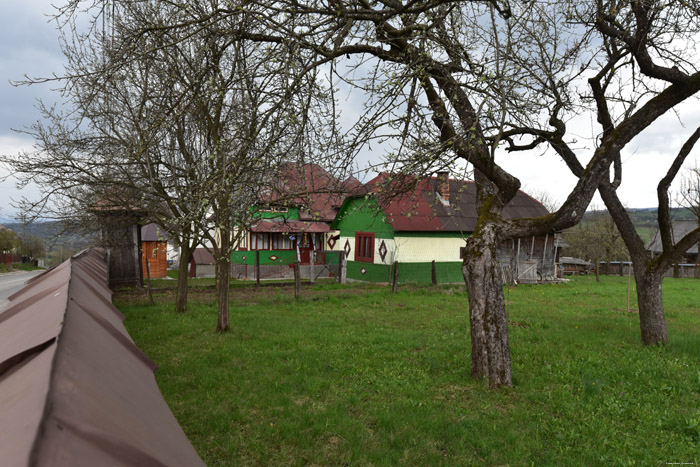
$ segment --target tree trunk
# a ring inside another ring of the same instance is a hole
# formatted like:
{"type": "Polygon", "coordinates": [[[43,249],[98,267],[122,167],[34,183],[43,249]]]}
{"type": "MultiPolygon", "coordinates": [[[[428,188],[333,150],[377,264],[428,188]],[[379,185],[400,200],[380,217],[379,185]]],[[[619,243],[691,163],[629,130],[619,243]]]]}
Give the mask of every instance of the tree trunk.
{"type": "Polygon", "coordinates": [[[476,378],[488,377],[489,387],[512,386],[512,380],[506,310],[499,264],[497,254],[499,241],[495,226],[489,223],[477,227],[477,230],[467,240],[467,252],[463,266],[463,273],[467,287],[469,302],[472,357],[472,376],[476,378]]]}
{"type": "Polygon", "coordinates": [[[187,309],[188,285],[189,265],[192,254],[192,250],[186,240],[180,248],[180,258],[178,268],[178,279],[176,295],[175,312],[178,313],[184,313],[187,309]]]}
{"type": "MultiPolygon", "coordinates": [[[[656,265],[649,263],[650,259],[645,249],[644,243],[639,236],[628,214],[609,185],[602,184],[598,187],[601,195],[617,226],[623,240],[628,249],[634,270],[640,321],[642,341],[644,345],[655,345],[667,343],[668,337],[662,299],[662,283],[664,272],[657,257],[656,265]]],[[[664,251],[661,255],[668,255],[670,252],[664,251]]]]}
{"type": "Polygon", "coordinates": [[[222,228],[220,238],[221,245],[216,255],[216,289],[218,313],[216,332],[220,333],[229,331],[229,292],[230,270],[230,258],[229,254],[230,246],[230,231],[222,228]]]}
{"type": "Polygon", "coordinates": [[[668,336],[663,305],[662,294],[662,286],[663,274],[657,274],[645,272],[639,273],[635,270],[635,280],[637,288],[637,293],[642,341],[644,345],[654,345],[663,344],[668,341],[668,336]]]}

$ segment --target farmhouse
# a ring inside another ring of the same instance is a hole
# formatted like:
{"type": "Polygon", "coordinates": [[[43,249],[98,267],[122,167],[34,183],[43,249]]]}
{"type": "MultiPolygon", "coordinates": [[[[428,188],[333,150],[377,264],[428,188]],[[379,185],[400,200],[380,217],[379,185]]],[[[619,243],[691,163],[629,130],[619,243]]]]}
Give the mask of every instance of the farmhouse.
{"type": "Polygon", "coordinates": [[[253,278],[256,254],[261,268],[264,269],[263,277],[287,277],[291,272],[289,266],[298,260],[302,266],[309,266],[313,252],[317,254],[317,264],[328,262],[322,251],[333,249],[335,241],[329,225],[334,219],[345,197],[360,187],[361,183],[353,177],[341,181],[332,176],[318,164],[307,164],[297,165],[288,163],[283,165],[275,180],[271,191],[256,208],[255,216],[258,220],[251,225],[243,234],[237,251],[232,254],[232,276],[236,278],[253,278]]]}
{"type": "MultiPolygon", "coordinates": [[[[348,196],[340,208],[331,228],[339,231],[336,249],[341,249],[347,259],[347,279],[385,282],[390,280],[392,263],[399,262],[399,281],[431,282],[433,263],[437,282],[463,282],[461,267],[467,238],[475,228],[477,220],[476,201],[476,187],[473,182],[449,179],[446,172],[430,178],[399,177],[383,172],[365,185],[364,189],[348,196]]],[[[504,282],[536,282],[544,278],[553,278],[555,269],[556,244],[553,233],[545,236],[505,241],[500,253],[504,282]]],[[[538,217],[549,213],[542,204],[520,191],[504,211],[506,218],[538,217]]]]}

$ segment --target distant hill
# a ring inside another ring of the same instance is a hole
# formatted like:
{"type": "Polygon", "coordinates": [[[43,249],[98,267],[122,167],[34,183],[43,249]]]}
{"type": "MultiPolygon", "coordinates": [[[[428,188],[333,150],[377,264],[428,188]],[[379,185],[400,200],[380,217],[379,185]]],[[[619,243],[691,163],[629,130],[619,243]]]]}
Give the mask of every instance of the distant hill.
{"type": "MultiPolygon", "coordinates": [[[[637,208],[627,209],[630,217],[638,233],[645,243],[648,243],[658,230],[658,210],[655,206],[654,208],[637,208]]],[[[696,219],[692,212],[686,208],[671,208],[671,218],[674,220],[692,220],[696,219]]],[[[599,211],[587,211],[582,222],[595,216],[599,211]]]]}
{"type": "Polygon", "coordinates": [[[37,236],[43,239],[46,243],[48,249],[64,247],[76,250],[85,248],[94,244],[95,240],[93,237],[73,232],[65,232],[60,221],[49,221],[45,222],[33,222],[26,225],[17,222],[7,223],[1,225],[21,235],[25,234],[37,236]]]}

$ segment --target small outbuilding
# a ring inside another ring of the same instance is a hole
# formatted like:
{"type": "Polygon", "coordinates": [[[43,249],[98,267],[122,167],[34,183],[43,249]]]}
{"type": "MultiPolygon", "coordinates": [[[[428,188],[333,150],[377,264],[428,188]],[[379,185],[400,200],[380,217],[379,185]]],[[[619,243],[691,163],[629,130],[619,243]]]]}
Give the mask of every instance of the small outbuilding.
{"type": "MultiPolygon", "coordinates": [[[[700,257],[698,253],[698,244],[696,243],[687,250],[677,262],[675,267],[666,272],[666,276],[685,277],[700,277],[700,257]]],[[[673,243],[674,245],[689,233],[698,228],[699,224],[697,220],[674,220],[672,224],[673,243]]],[[[661,237],[658,230],[646,247],[648,253],[653,257],[660,255],[663,251],[661,237]]]]}
{"type": "Polygon", "coordinates": [[[216,271],[215,260],[212,254],[205,248],[196,248],[192,254],[190,262],[190,272],[189,277],[194,278],[212,278],[216,276],[216,271]]]}
{"type": "Polygon", "coordinates": [[[142,270],[145,279],[150,269],[150,278],[163,278],[167,277],[167,255],[168,247],[166,234],[156,224],[152,223],[141,227],[142,270]]]}

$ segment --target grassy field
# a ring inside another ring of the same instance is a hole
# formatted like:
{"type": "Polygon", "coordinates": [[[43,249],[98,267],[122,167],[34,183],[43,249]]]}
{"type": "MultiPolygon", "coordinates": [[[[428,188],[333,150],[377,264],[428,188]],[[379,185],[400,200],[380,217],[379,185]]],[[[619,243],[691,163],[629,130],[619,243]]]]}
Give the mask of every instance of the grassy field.
{"type": "Polygon", "coordinates": [[[389,301],[388,288],[362,284],[343,286],[327,284],[305,289],[303,299],[294,301],[292,288],[237,288],[232,291],[231,332],[220,336],[213,332],[216,321],[212,290],[194,290],[188,314],[172,314],[171,293],[158,292],[153,308],[143,298],[116,293],[114,302],[127,316],[126,325],[138,345],[160,366],[156,375],[163,394],[195,447],[208,465],[506,465],[538,465],[663,464],[677,462],[700,462],[700,281],[667,279],[663,284],[671,343],[665,347],[642,348],[637,314],[626,312],[626,278],[603,277],[600,285],[588,276],[560,285],[524,286],[506,289],[515,387],[495,391],[469,378],[470,364],[467,299],[462,287],[404,287],[389,301]]]}

